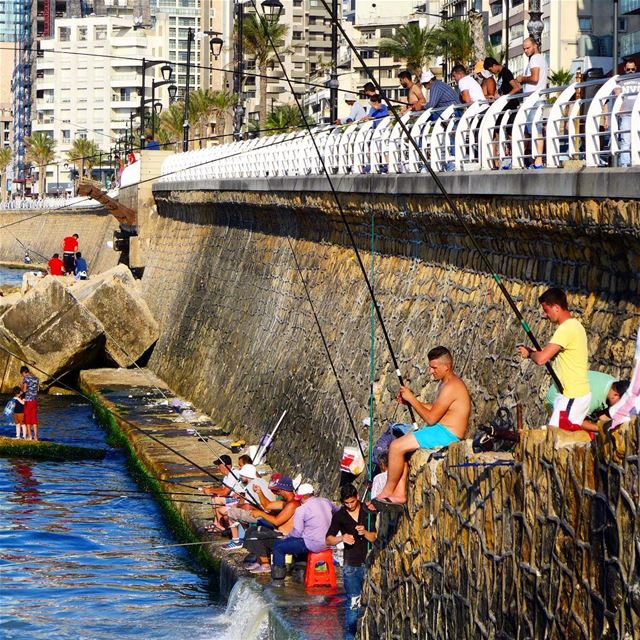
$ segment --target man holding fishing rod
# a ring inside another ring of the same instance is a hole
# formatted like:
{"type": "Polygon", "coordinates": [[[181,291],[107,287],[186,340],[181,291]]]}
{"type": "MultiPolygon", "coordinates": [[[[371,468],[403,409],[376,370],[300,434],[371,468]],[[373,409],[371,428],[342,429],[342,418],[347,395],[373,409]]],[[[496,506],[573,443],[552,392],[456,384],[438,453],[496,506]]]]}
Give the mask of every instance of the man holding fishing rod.
{"type": "Polygon", "coordinates": [[[407,386],[401,386],[397,397],[398,403],[410,405],[426,423],[424,427],[394,440],[389,447],[388,457],[389,461],[387,483],[373,503],[377,509],[390,509],[407,502],[406,483],[408,471],[406,456],[420,448],[429,449],[446,446],[464,438],[471,410],[471,399],[465,383],[454,371],[452,355],[447,348],[440,346],[429,351],[428,356],[430,372],[433,378],[440,383],[433,403],[422,403],[407,386]]]}

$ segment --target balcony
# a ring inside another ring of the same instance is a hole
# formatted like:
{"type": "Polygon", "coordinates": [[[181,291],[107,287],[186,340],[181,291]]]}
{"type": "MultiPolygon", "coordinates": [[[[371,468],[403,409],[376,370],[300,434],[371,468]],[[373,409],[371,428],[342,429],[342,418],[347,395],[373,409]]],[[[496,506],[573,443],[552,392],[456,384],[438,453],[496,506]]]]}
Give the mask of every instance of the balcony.
{"type": "Polygon", "coordinates": [[[620,56],[624,58],[632,56],[640,52],[640,31],[627,34],[620,35],[620,56]]]}
{"type": "Polygon", "coordinates": [[[640,0],[621,0],[619,6],[619,10],[621,15],[628,14],[640,14],[640,0]]]}

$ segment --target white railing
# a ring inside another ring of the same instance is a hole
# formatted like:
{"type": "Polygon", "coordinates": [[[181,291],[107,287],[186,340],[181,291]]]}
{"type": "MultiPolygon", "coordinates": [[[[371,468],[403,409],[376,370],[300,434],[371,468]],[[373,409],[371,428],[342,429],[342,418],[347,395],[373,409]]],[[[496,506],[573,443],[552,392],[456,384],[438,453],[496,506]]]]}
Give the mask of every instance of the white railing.
{"type": "Polygon", "coordinates": [[[15,210],[47,210],[100,207],[103,206],[98,202],[86,197],[77,196],[79,197],[61,198],[55,197],[40,199],[29,199],[31,198],[19,199],[20,198],[4,201],[0,201],[0,211],[15,210]]]}
{"type": "MultiPolygon", "coordinates": [[[[530,167],[536,158],[541,158],[544,167],[560,168],[566,160],[576,160],[586,167],[640,167],[640,73],[552,88],[525,95],[505,96],[491,102],[453,105],[439,111],[429,110],[405,114],[402,119],[432,169],[436,171],[516,170],[530,167]]],[[[427,170],[421,157],[393,117],[374,121],[366,121],[338,127],[324,125],[313,128],[313,140],[306,130],[225,144],[170,156],[163,162],[161,182],[182,182],[206,179],[317,175],[323,173],[322,163],[314,146],[314,139],[328,172],[335,175],[378,173],[423,173],[427,170]]]]}

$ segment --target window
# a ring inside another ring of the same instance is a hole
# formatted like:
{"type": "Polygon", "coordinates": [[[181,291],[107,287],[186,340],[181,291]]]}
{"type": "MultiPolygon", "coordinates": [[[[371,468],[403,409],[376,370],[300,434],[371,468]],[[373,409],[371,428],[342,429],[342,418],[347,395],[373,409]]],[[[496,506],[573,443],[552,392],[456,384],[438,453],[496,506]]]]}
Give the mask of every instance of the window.
{"type": "Polygon", "coordinates": [[[494,46],[498,46],[502,44],[502,31],[497,31],[499,32],[494,33],[489,36],[490,43],[494,46]]]}
{"type": "Polygon", "coordinates": [[[60,27],[59,36],[59,40],[62,42],[66,42],[70,41],[71,36],[71,32],[70,28],[66,27],[60,27]]]}
{"type": "Polygon", "coordinates": [[[623,17],[618,19],[618,31],[623,33],[627,31],[627,18],[623,17]]]}
{"type": "Polygon", "coordinates": [[[578,16],[579,28],[580,32],[586,32],[588,33],[592,31],[593,27],[593,23],[592,16],[578,16]]]}
{"type": "Polygon", "coordinates": [[[87,39],[87,27],[79,27],[78,30],[78,40],[81,41],[86,41],[87,39]]]}
{"type": "Polygon", "coordinates": [[[70,130],[62,130],[62,137],[63,143],[67,143],[70,142],[70,130]]]}
{"type": "Polygon", "coordinates": [[[303,32],[301,31],[293,31],[292,34],[292,38],[295,40],[301,40],[303,37],[303,32]]]}
{"type": "Polygon", "coordinates": [[[523,36],[524,32],[524,22],[522,22],[517,24],[510,27],[509,32],[510,40],[512,41],[523,36]]]}
{"type": "Polygon", "coordinates": [[[107,27],[105,26],[96,26],[95,31],[95,37],[97,41],[106,40],[107,38],[107,27]]]}
{"type": "Polygon", "coordinates": [[[495,2],[490,5],[491,16],[498,16],[502,14],[503,7],[502,4],[502,0],[498,1],[500,2],[495,2]]]}

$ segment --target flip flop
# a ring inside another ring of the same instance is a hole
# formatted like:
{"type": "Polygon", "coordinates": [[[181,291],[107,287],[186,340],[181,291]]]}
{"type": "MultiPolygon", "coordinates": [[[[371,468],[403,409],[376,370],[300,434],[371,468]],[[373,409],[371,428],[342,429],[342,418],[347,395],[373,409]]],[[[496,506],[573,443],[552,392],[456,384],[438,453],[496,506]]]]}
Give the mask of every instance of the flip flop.
{"type": "Polygon", "coordinates": [[[405,504],[396,503],[386,498],[378,499],[380,498],[376,498],[372,500],[373,505],[380,511],[385,511],[389,512],[398,513],[405,511],[405,504]]]}

